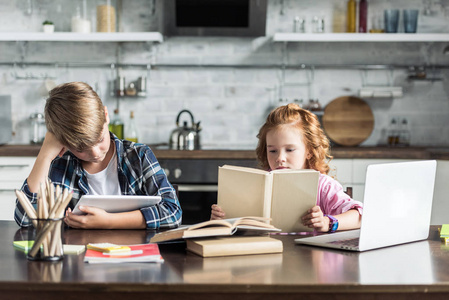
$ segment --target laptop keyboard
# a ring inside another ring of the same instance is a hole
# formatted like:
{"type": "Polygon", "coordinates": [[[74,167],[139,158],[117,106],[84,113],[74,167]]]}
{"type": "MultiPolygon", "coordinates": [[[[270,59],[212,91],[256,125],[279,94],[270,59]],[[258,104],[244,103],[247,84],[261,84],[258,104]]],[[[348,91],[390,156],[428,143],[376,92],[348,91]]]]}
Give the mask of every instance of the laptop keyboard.
{"type": "Polygon", "coordinates": [[[359,237],[355,238],[341,240],[329,242],[329,244],[333,244],[338,245],[349,247],[358,247],[359,243],[359,237]]]}

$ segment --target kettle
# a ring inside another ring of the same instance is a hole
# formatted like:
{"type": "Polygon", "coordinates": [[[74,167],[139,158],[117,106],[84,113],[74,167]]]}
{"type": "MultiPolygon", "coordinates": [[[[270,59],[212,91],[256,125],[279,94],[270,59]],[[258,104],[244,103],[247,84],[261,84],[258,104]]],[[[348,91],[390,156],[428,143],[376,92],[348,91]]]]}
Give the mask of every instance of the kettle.
{"type": "Polygon", "coordinates": [[[169,149],[180,150],[196,150],[200,149],[200,138],[199,131],[201,130],[200,126],[200,122],[195,123],[193,115],[189,110],[181,110],[178,115],[176,121],[176,128],[172,132],[170,136],[169,145],[169,149]],[[180,116],[184,113],[188,113],[191,118],[191,127],[188,127],[187,122],[188,121],[184,121],[182,128],[179,124],[180,116]]]}

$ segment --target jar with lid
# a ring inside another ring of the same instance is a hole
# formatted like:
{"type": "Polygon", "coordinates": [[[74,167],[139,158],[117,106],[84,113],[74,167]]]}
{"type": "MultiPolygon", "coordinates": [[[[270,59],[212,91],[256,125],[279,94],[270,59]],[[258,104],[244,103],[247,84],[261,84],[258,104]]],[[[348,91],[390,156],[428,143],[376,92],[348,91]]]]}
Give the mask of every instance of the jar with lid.
{"type": "Polygon", "coordinates": [[[41,144],[44,140],[46,132],[46,128],[44,115],[41,113],[32,113],[29,118],[30,120],[30,143],[33,144],[41,144]]]}
{"type": "Polygon", "coordinates": [[[82,0],[82,2],[78,2],[75,9],[75,13],[72,17],[71,22],[71,31],[73,32],[84,33],[90,33],[91,31],[91,21],[88,19],[87,14],[87,0],[82,0]]]}
{"type": "Polygon", "coordinates": [[[96,21],[97,27],[97,32],[116,32],[116,14],[115,1],[111,0],[105,0],[107,1],[102,1],[97,5],[96,9],[97,23],[96,21]]]}
{"type": "Polygon", "coordinates": [[[398,143],[399,146],[409,146],[410,144],[410,132],[407,119],[405,118],[403,118],[400,122],[399,126],[398,143]]]}

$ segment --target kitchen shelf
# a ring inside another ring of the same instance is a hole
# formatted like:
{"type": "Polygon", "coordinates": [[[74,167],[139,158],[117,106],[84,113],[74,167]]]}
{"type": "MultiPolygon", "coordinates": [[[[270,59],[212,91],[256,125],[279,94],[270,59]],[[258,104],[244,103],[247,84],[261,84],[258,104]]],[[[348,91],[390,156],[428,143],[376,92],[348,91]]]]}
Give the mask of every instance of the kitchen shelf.
{"type": "Polygon", "coordinates": [[[449,42],[449,33],[430,33],[416,34],[394,33],[389,34],[383,33],[309,33],[275,33],[273,37],[273,42],[449,42]]]}
{"type": "Polygon", "coordinates": [[[163,37],[161,33],[157,32],[128,32],[106,33],[99,32],[91,33],[58,32],[51,33],[35,32],[0,32],[0,41],[34,41],[57,42],[159,42],[159,43],[163,42],[163,37]]]}

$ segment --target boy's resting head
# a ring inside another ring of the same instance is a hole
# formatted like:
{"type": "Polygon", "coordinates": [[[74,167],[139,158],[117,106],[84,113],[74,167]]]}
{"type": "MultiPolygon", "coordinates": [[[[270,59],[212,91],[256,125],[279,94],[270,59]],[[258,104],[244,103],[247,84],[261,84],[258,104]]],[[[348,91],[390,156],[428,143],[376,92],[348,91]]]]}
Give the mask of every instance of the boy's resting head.
{"type": "Polygon", "coordinates": [[[108,122],[107,111],[97,93],[87,84],[83,82],[70,82],[58,86],[51,90],[45,106],[45,120],[48,131],[54,134],[57,139],[64,145],[71,149],[75,149],[80,152],[97,144],[101,138],[102,131],[106,122],[108,122]]]}

